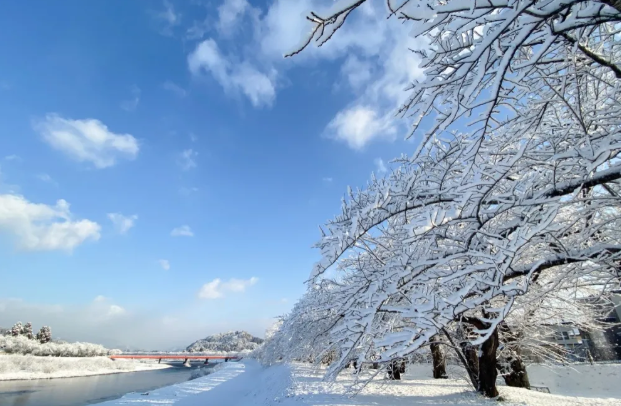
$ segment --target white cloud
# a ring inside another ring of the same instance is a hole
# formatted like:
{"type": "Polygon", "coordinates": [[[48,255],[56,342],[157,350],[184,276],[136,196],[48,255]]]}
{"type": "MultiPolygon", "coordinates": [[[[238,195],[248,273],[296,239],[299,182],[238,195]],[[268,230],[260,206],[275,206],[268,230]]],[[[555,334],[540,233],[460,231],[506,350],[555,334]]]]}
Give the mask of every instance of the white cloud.
{"type": "Polygon", "coordinates": [[[394,139],[396,130],[393,124],[393,118],[391,115],[382,117],[378,117],[376,112],[372,107],[366,106],[354,106],[351,108],[340,111],[332,121],[327,125],[327,135],[332,138],[346,142],[353,149],[361,149],[374,138],[383,138],[394,139]]]}
{"type": "Polygon", "coordinates": [[[135,225],[135,221],[139,218],[137,215],[126,216],[120,213],[108,213],[108,217],[112,222],[116,230],[119,234],[124,234],[128,232],[135,225]]]}
{"type": "Polygon", "coordinates": [[[188,57],[188,66],[191,73],[198,76],[202,70],[209,70],[220,83],[228,81],[227,73],[228,63],[220,54],[219,49],[216,43],[213,39],[208,39],[199,43],[193,52],[188,57]]]}
{"type": "Polygon", "coordinates": [[[191,141],[193,142],[197,142],[198,140],[198,136],[193,133],[190,133],[189,136],[191,141]]]}
{"type": "Polygon", "coordinates": [[[191,229],[188,225],[185,225],[175,228],[171,231],[171,236],[175,237],[184,236],[189,237],[193,237],[194,235],[193,231],[191,229]]]}
{"type": "Polygon", "coordinates": [[[184,97],[187,95],[187,91],[185,89],[171,81],[167,81],[162,84],[162,87],[166,90],[171,92],[177,96],[180,97],[184,97]]]}
{"type": "Polygon", "coordinates": [[[168,36],[172,36],[173,34],[174,27],[180,24],[181,20],[181,14],[175,11],[174,7],[172,3],[166,0],[164,0],[163,5],[164,9],[161,11],[155,14],[156,19],[162,24],[160,32],[163,35],[168,36]]]}
{"type": "Polygon", "coordinates": [[[4,157],[5,160],[10,161],[21,161],[21,157],[17,156],[19,155],[11,154],[13,155],[8,155],[4,157]]]}
{"type": "Polygon", "coordinates": [[[128,100],[123,101],[121,104],[121,108],[124,110],[128,112],[133,112],[137,107],[140,101],[141,90],[135,85],[133,85],[130,90],[131,92],[132,98],[128,100]]]}
{"type": "Polygon", "coordinates": [[[51,177],[50,175],[45,173],[40,173],[42,174],[38,174],[36,177],[40,180],[47,183],[55,183],[55,182],[51,177]]]}
{"type": "MultiPolygon", "coordinates": [[[[210,73],[213,77],[223,88],[228,93],[234,93],[241,92],[249,99],[254,107],[270,106],[275,98],[276,91],[273,81],[271,77],[257,70],[254,66],[247,62],[235,63],[230,62],[226,57],[222,55],[216,42],[212,39],[206,39],[197,45],[195,49],[188,57],[188,66],[191,73],[195,76],[200,76],[205,72],[210,73]]],[[[271,76],[273,77],[275,71],[272,70],[271,76]]]]}
{"type": "Polygon", "coordinates": [[[203,299],[215,299],[223,297],[225,295],[220,291],[221,279],[217,278],[203,285],[200,290],[198,296],[203,299]]]}
{"type": "Polygon", "coordinates": [[[206,19],[205,21],[195,21],[191,27],[186,30],[186,39],[191,40],[198,40],[204,38],[205,34],[209,29],[209,23],[206,19]]]}
{"type": "Polygon", "coordinates": [[[163,270],[170,270],[170,263],[169,261],[164,259],[161,259],[158,261],[163,270]]]}
{"type": "Polygon", "coordinates": [[[58,200],[55,206],[50,206],[43,204],[31,203],[22,196],[10,194],[2,194],[0,198],[0,230],[8,233],[14,236],[19,247],[25,250],[36,251],[63,250],[70,251],[87,240],[98,240],[100,236],[100,226],[95,222],[88,220],[73,220],[68,203],[64,200],[58,200]]]}
{"type": "Polygon", "coordinates": [[[231,279],[227,282],[222,285],[223,290],[227,291],[236,292],[245,292],[246,288],[255,284],[259,281],[257,277],[252,277],[246,280],[242,279],[234,279],[236,278],[231,279]]]}
{"type": "Polygon", "coordinates": [[[359,89],[363,85],[367,83],[372,78],[371,65],[369,62],[362,61],[355,55],[349,55],[341,67],[341,73],[347,80],[350,86],[355,90],[359,89]]]}
{"type": "Polygon", "coordinates": [[[125,309],[119,305],[110,303],[111,299],[102,295],[97,295],[94,300],[92,304],[89,309],[93,316],[97,318],[109,318],[122,315],[127,313],[125,309]]]}
{"type": "Polygon", "coordinates": [[[218,24],[218,30],[225,35],[230,34],[236,27],[240,19],[249,7],[247,0],[225,0],[218,8],[218,13],[219,17],[218,24]]]}
{"type": "MultiPolygon", "coordinates": [[[[226,331],[242,329],[262,338],[266,328],[274,320],[265,315],[244,310],[228,312],[223,318],[212,307],[217,304],[209,301],[202,301],[191,306],[172,311],[168,309],[159,312],[151,308],[141,309],[133,308],[104,297],[101,301],[92,301],[76,304],[34,303],[19,299],[0,298],[0,326],[10,326],[19,320],[31,322],[36,330],[45,325],[51,326],[53,338],[75,341],[100,343],[109,348],[117,348],[126,349],[127,344],[133,350],[171,350],[175,348],[184,348],[190,343],[201,337],[226,331]]],[[[270,313],[268,309],[263,313],[270,313]]]]}
{"type": "MultiPolygon", "coordinates": [[[[300,47],[313,25],[305,19],[311,9],[321,15],[329,15],[329,10],[343,3],[323,0],[273,0],[264,14],[249,5],[241,6],[243,0],[236,9],[227,3],[221,7],[231,7],[231,20],[234,24],[252,27],[253,39],[249,45],[224,57],[220,53],[214,40],[209,39],[200,44],[188,59],[190,70],[194,72],[205,71],[211,73],[226,91],[241,90],[253,103],[255,107],[273,103],[276,97],[275,78],[283,76],[282,72],[299,63],[306,63],[310,60],[341,60],[341,75],[354,93],[354,101],[337,113],[327,126],[325,132],[330,138],[347,143],[351,148],[359,149],[376,140],[393,141],[401,128],[405,135],[407,123],[394,117],[395,111],[408,97],[407,86],[423,74],[418,58],[409,49],[419,49],[425,45],[422,40],[410,37],[410,25],[403,24],[395,17],[387,19],[388,14],[382,2],[366,2],[350,15],[347,21],[331,40],[320,48],[311,45],[300,54],[286,60],[282,56],[300,47]],[[248,80],[255,85],[254,98],[232,79],[236,74],[237,66],[244,66],[263,76],[262,80],[248,80]],[[358,114],[370,124],[369,128],[356,127],[350,120],[358,114]]],[[[345,90],[345,86],[337,86],[336,90],[345,90]]]]}
{"type": "Polygon", "coordinates": [[[197,296],[202,299],[215,299],[224,297],[226,293],[230,292],[235,293],[243,293],[249,287],[257,283],[259,279],[256,277],[252,277],[246,280],[233,278],[226,282],[222,282],[221,279],[217,278],[212,281],[207,283],[202,286],[197,296]]]}
{"type": "Polygon", "coordinates": [[[197,167],[195,159],[198,155],[198,153],[192,149],[186,149],[179,154],[178,163],[183,170],[189,170],[193,168],[197,167]]]}
{"type": "Polygon", "coordinates": [[[328,182],[328,183],[333,181],[333,178],[331,177],[325,177],[322,179],[324,182],[328,182]]]}
{"type": "Polygon", "coordinates": [[[125,313],[126,313],[125,309],[120,306],[114,304],[109,306],[108,315],[109,316],[114,316],[121,315],[125,313]]]}
{"type": "Polygon", "coordinates": [[[76,160],[82,162],[91,162],[97,168],[105,168],[115,165],[120,157],[134,159],[139,151],[139,143],[131,134],[117,134],[110,131],[107,126],[98,120],[94,119],[75,120],[62,118],[56,114],[48,114],[45,119],[35,123],[34,127],[41,135],[46,143],[76,160]]]}
{"type": "Polygon", "coordinates": [[[376,164],[376,169],[379,174],[387,172],[387,168],[383,160],[384,159],[378,158],[374,160],[375,166],[376,164]]]}

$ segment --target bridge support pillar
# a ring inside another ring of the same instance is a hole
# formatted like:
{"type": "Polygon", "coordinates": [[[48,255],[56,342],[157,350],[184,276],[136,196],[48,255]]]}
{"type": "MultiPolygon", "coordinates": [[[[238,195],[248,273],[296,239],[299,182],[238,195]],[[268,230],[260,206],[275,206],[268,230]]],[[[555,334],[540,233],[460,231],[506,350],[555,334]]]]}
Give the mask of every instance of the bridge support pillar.
{"type": "Polygon", "coordinates": [[[204,364],[208,364],[209,363],[209,359],[207,358],[206,357],[204,364]]]}
{"type": "Polygon", "coordinates": [[[158,364],[162,363],[161,362],[161,357],[158,361],[158,364]]]}

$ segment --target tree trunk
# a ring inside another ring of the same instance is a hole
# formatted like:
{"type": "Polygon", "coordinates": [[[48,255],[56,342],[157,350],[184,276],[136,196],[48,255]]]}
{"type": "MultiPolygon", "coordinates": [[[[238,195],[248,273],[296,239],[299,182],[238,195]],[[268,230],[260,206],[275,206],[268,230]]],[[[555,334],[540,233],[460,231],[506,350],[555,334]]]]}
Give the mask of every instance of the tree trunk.
{"type": "Polygon", "coordinates": [[[525,388],[530,389],[530,385],[526,367],[523,362],[519,345],[517,341],[517,337],[513,334],[505,322],[501,322],[498,327],[502,335],[503,340],[507,348],[505,351],[506,355],[501,357],[501,366],[500,370],[507,386],[525,388]]]}
{"type": "Polygon", "coordinates": [[[467,364],[467,368],[471,376],[475,389],[478,389],[479,383],[479,360],[477,352],[477,347],[473,346],[467,342],[462,341],[461,346],[467,364]]]}
{"type": "Polygon", "coordinates": [[[493,332],[487,340],[481,345],[481,353],[479,359],[479,384],[478,391],[485,396],[491,398],[497,397],[499,394],[496,387],[497,369],[497,362],[496,360],[498,344],[498,330],[495,328],[493,332]]]}
{"type": "MultiPolygon", "coordinates": [[[[462,363],[467,372],[472,384],[474,389],[478,388],[478,370],[476,376],[474,371],[472,370],[469,363],[464,355],[465,351],[460,351],[460,349],[456,346],[454,341],[448,331],[443,327],[442,330],[458,357],[462,363]]],[[[463,334],[460,334],[464,331],[460,328],[456,331],[462,340],[462,350],[465,350],[464,339],[463,334]]],[[[478,368],[478,358],[477,361],[477,370],[478,368]]],[[[476,359],[476,351],[474,355],[476,359]]]]}
{"type": "Polygon", "coordinates": [[[438,342],[438,338],[435,336],[430,339],[431,343],[430,345],[433,362],[433,375],[434,379],[447,379],[445,356],[442,350],[441,346],[438,342]]]}
{"type": "Polygon", "coordinates": [[[594,362],[593,358],[589,349],[587,347],[586,352],[586,357],[587,359],[590,363],[592,366],[594,363],[594,362]]]}
{"type": "Polygon", "coordinates": [[[389,379],[394,380],[400,380],[401,378],[400,366],[398,360],[394,360],[389,363],[388,368],[388,373],[389,379]]]}
{"type": "Polygon", "coordinates": [[[512,351],[512,354],[506,360],[509,365],[509,371],[505,371],[501,370],[504,379],[507,386],[525,388],[530,389],[530,385],[528,375],[524,364],[521,358],[517,352],[512,351]]]}

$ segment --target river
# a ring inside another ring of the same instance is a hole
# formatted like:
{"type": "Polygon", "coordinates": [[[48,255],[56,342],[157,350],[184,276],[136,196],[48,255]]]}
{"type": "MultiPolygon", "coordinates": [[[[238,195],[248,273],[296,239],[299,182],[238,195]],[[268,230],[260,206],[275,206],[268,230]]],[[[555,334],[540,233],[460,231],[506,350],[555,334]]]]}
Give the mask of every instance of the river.
{"type": "MultiPolygon", "coordinates": [[[[5,406],[83,406],[119,398],[129,392],[145,392],[162,387],[189,380],[192,371],[196,370],[196,365],[191,368],[185,367],[180,363],[171,363],[172,368],[147,371],[123,373],[85,377],[49,379],[10,381],[0,381],[0,405],[5,406]]],[[[213,364],[204,367],[213,367],[213,364]]]]}

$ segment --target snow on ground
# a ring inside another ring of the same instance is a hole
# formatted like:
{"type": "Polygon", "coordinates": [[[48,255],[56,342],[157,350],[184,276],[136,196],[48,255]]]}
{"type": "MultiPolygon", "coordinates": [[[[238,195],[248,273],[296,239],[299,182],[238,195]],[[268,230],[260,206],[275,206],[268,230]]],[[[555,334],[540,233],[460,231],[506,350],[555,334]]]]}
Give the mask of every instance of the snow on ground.
{"type": "Polygon", "coordinates": [[[11,380],[75,377],[116,373],[140,371],[166,368],[170,367],[169,365],[131,360],[112,360],[106,357],[44,357],[28,355],[0,355],[0,381],[11,380]]]}
{"type": "MultiPolygon", "coordinates": [[[[353,397],[348,397],[348,386],[353,383],[352,375],[345,373],[335,383],[331,384],[320,381],[324,371],[318,371],[307,365],[298,364],[293,366],[294,384],[288,391],[288,401],[283,402],[283,406],[322,405],[384,405],[399,406],[444,404],[457,406],[490,405],[498,405],[498,401],[485,399],[473,391],[466,381],[459,379],[436,380],[432,378],[430,365],[417,365],[411,366],[402,381],[387,381],[380,378],[373,381],[360,393],[353,397]]],[[[523,389],[504,387],[499,388],[503,400],[502,405],[527,405],[531,406],[568,405],[617,405],[620,399],[583,398],[553,394],[547,394],[523,389]]]]}
{"type": "Polygon", "coordinates": [[[248,363],[236,362],[225,363],[217,366],[218,370],[211,374],[200,378],[166,387],[145,393],[130,393],[119,399],[97,404],[99,406],[112,406],[133,404],[150,405],[172,405],[178,406],[187,405],[227,405],[229,402],[219,402],[214,400],[221,398],[223,391],[218,389],[222,386],[228,397],[233,399],[254,387],[253,379],[260,373],[261,367],[255,362],[248,363]],[[213,390],[215,395],[210,394],[213,390]]]}
{"type": "Polygon", "coordinates": [[[540,365],[534,365],[527,368],[531,384],[537,386],[547,386],[552,394],[558,393],[565,395],[587,397],[600,397],[605,398],[609,397],[621,399],[621,364],[597,364],[593,366],[588,364],[577,364],[579,365],[559,366],[552,367],[540,365]]]}
{"type": "MultiPolygon", "coordinates": [[[[353,383],[353,376],[349,373],[342,374],[337,381],[332,383],[321,381],[324,371],[307,364],[279,365],[265,368],[252,359],[226,364],[218,371],[205,377],[153,391],[147,394],[129,394],[121,399],[100,404],[100,406],[117,406],[129,404],[191,406],[217,405],[238,406],[311,406],[369,406],[373,405],[392,406],[431,405],[475,406],[498,405],[498,401],[485,399],[474,392],[463,379],[436,380],[432,379],[430,365],[419,365],[411,366],[402,381],[389,381],[379,378],[370,383],[363,391],[352,397],[347,388],[353,383]]],[[[591,370],[575,371],[569,374],[570,379],[546,378],[545,371],[534,370],[534,381],[540,384],[547,383],[553,393],[549,394],[501,386],[500,390],[504,406],[526,405],[530,406],[573,405],[591,406],[596,405],[619,405],[619,398],[575,397],[568,392],[576,391],[582,396],[595,396],[598,389],[594,386],[593,391],[586,395],[580,390],[575,389],[576,379],[580,378],[586,388],[588,381],[608,381],[613,387],[617,382],[619,366],[605,365],[599,376],[600,365],[591,370]],[[615,374],[608,378],[600,378],[609,373],[615,374]],[[567,391],[568,396],[561,394],[561,390],[567,391]]],[[[601,397],[614,396],[610,391],[601,397]]]]}

